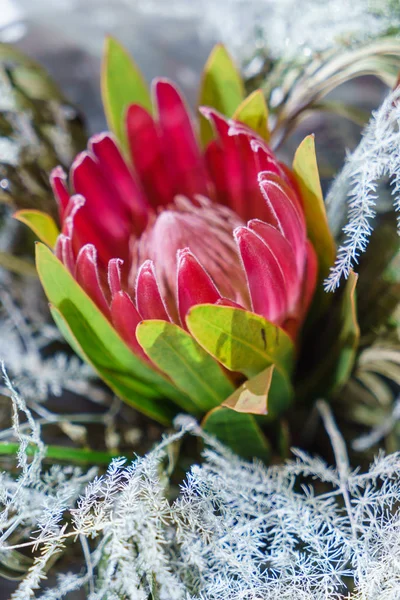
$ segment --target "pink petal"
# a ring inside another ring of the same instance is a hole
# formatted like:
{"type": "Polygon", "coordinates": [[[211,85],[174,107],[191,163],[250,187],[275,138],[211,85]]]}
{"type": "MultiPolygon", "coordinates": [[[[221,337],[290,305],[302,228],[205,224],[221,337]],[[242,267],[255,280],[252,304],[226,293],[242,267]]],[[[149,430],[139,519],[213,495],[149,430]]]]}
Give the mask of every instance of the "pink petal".
{"type": "Polygon", "coordinates": [[[91,244],[86,244],[79,252],[76,263],[76,270],[75,277],[77,281],[108,319],[110,315],[110,310],[100,283],[99,271],[98,269],[96,248],[91,244]]]}
{"type": "Polygon", "coordinates": [[[259,236],[249,229],[245,227],[239,227],[234,232],[246,274],[253,310],[270,321],[279,324],[284,317],[287,311],[287,297],[285,281],[280,267],[274,255],[269,248],[259,236]]]}
{"type": "Polygon", "coordinates": [[[89,148],[97,159],[100,169],[115,193],[115,196],[133,218],[133,227],[138,235],[140,234],[147,224],[149,207],[146,199],[142,191],[136,182],[111,135],[107,133],[94,136],[90,139],[89,148]]]}
{"type": "Polygon", "coordinates": [[[119,291],[113,298],[111,304],[111,316],[112,322],[117,332],[133,352],[135,354],[148,361],[148,359],[136,338],[136,330],[137,326],[142,320],[132,301],[127,293],[123,291],[119,291]]]}
{"type": "Polygon", "coordinates": [[[67,207],[70,199],[70,195],[67,186],[67,176],[62,167],[58,166],[51,171],[50,177],[50,181],[53,192],[58,203],[60,222],[63,223],[64,214],[67,207]]]}
{"type": "Polygon", "coordinates": [[[297,303],[301,289],[301,281],[297,273],[296,262],[292,247],[279,230],[272,226],[259,220],[253,220],[248,223],[248,227],[260,237],[268,247],[275,257],[281,269],[285,282],[288,300],[288,312],[294,309],[297,303]]]}
{"type": "Polygon", "coordinates": [[[186,314],[193,305],[217,302],[221,297],[216,287],[210,277],[189,249],[185,249],[178,251],[177,277],[177,287],[178,307],[180,319],[183,326],[186,327],[185,322],[186,314]]]}
{"type": "Polygon", "coordinates": [[[232,308],[237,308],[245,310],[243,306],[227,298],[223,297],[222,297],[215,303],[216,305],[234,307],[232,308]]]}
{"type": "Polygon", "coordinates": [[[302,276],[304,267],[306,248],[305,249],[306,237],[306,228],[303,214],[300,212],[297,201],[293,197],[293,192],[289,187],[282,179],[271,173],[264,172],[259,174],[260,189],[269,207],[275,218],[277,226],[293,248],[294,253],[299,276],[302,276]]]}
{"type": "Polygon", "coordinates": [[[58,258],[70,272],[73,276],[75,272],[75,262],[71,238],[64,234],[60,234],[57,239],[55,250],[55,254],[58,258]]]}
{"type": "Polygon", "coordinates": [[[164,151],[156,125],[150,114],[145,109],[138,105],[132,105],[128,108],[127,117],[127,132],[133,163],[140,182],[151,205],[155,208],[159,206],[165,206],[173,201],[174,193],[170,175],[166,165],[164,151]]]}
{"type": "Polygon", "coordinates": [[[173,182],[174,194],[181,194],[191,198],[197,194],[208,196],[209,190],[207,172],[193,130],[192,125],[185,102],[176,87],[166,79],[160,79],[155,81],[153,90],[158,114],[158,121],[163,143],[170,176],[173,182]]]}
{"type": "Polygon", "coordinates": [[[122,281],[121,268],[123,264],[123,260],[116,258],[118,259],[111,259],[108,264],[108,284],[111,294],[112,299],[118,292],[122,291],[122,281]]]}
{"type": "Polygon", "coordinates": [[[139,270],[136,282],[136,304],[139,312],[143,319],[157,319],[170,321],[170,318],[165,307],[156,278],[153,261],[147,259],[141,266],[139,270]]]}

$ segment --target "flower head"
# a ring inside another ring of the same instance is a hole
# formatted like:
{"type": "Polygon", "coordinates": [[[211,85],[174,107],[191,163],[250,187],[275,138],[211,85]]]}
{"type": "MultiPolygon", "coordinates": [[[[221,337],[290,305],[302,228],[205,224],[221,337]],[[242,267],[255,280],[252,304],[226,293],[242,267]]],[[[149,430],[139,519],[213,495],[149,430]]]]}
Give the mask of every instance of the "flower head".
{"type": "Polygon", "coordinates": [[[201,111],[212,125],[215,137],[202,151],[198,144],[192,122],[181,94],[171,82],[160,78],[153,85],[155,119],[137,103],[128,107],[126,123],[130,152],[129,160],[125,159],[111,133],[92,136],[87,150],[76,158],[70,172],[69,192],[64,172],[57,167],[50,177],[59,204],[62,229],[56,245],[56,254],[133,350],[141,352],[135,337],[135,325],[143,319],[165,319],[185,327],[185,316],[192,305],[204,303],[228,304],[251,310],[286,329],[294,335],[303,319],[314,290],[316,278],[316,258],[307,236],[300,194],[290,170],[279,162],[265,141],[249,128],[233,120],[228,120],[212,108],[202,107],[201,111]]]}

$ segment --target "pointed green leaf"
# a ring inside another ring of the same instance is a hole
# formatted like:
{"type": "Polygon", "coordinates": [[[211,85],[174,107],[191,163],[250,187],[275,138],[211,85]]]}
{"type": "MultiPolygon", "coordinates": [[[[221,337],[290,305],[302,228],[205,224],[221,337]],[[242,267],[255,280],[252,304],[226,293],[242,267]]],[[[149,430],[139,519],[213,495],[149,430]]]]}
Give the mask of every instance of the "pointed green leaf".
{"type": "Polygon", "coordinates": [[[262,415],[268,415],[269,419],[274,419],[278,414],[283,412],[288,406],[293,396],[293,389],[286,375],[279,371],[275,365],[271,365],[252,378],[246,381],[221,405],[241,413],[248,413],[262,415]]]}
{"type": "Polygon", "coordinates": [[[96,332],[84,318],[77,308],[70,301],[66,300],[62,302],[61,311],[50,304],[50,309],[55,322],[64,337],[81,359],[90,364],[107,385],[111,388],[116,395],[141,412],[153,418],[159,422],[168,425],[176,412],[170,404],[161,399],[148,398],[148,385],[136,379],[126,372],[125,366],[119,362],[117,357],[110,352],[96,332]]]}
{"type": "Polygon", "coordinates": [[[241,103],[236,110],[233,116],[234,119],[246,125],[268,142],[270,138],[270,134],[268,126],[268,109],[263,92],[260,90],[256,90],[241,103]]]}
{"type": "Polygon", "coordinates": [[[213,358],[203,350],[189,334],[176,325],[160,320],[153,320],[140,323],[137,329],[137,339],[149,357],[163,372],[167,374],[176,386],[189,396],[193,403],[193,407],[188,407],[188,411],[196,413],[207,411],[219,405],[234,390],[233,385],[213,358]]]}
{"type": "Polygon", "coordinates": [[[259,373],[267,367],[273,364],[277,364],[286,375],[292,371],[294,356],[294,347],[290,338],[283,330],[267,321],[263,317],[244,310],[226,306],[219,306],[207,304],[192,307],[187,315],[186,320],[190,332],[204,349],[213,356],[229,370],[241,372],[249,378],[259,373]]]}
{"type": "Polygon", "coordinates": [[[341,325],[339,339],[338,359],[335,369],[335,388],[338,389],[344,385],[350,376],[356,357],[356,352],[358,347],[360,334],[357,317],[356,294],[356,288],[358,277],[354,272],[351,272],[347,281],[342,300],[340,318],[341,325]]]}
{"type": "Polygon", "coordinates": [[[224,407],[218,407],[208,413],[202,422],[202,426],[204,430],[218,438],[221,442],[230,447],[232,451],[244,458],[249,459],[256,457],[268,462],[271,453],[269,444],[261,430],[254,415],[240,413],[224,407]]]}
{"type": "Polygon", "coordinates": [[[302,355],[307,361],[300,365],[298,386],[296,386],[297,396],[311,401],[321,395],[325,397],[339,390],[347,381],[351,374],[356,357],[360,334],[357,316],[356,294],[357,275],[351,272],[344,288],[337,292],[337,298],[327,313],[321,317],[321,321],[315,325],[314,336],[307,341],[307,349],[302,355]],[[314,360],[307,362],[308,356],[313,356],[314,360]]]}
{"type": "Polygon", "coordinates": [[[106,41],[102,69],[101,85],[103,104],[109,128],[113,131],[125,151],[129,150],[125,128],[126,111],[128,106],[134,103],[140,105],[151,113],[152,109],[151,96],[147,85],[140,71],[124,47],[113,37],[108,37],[106,41]]]}
{"type": "MultiPolygon", "coordinates": [[[[46,294],[51,304],[60,311],[79,347],[100,374],[106,380],[111,372],[129,388],[149,400],[146,404],[146,409],[141,408],[139,396],[137,403],[138,409],[155,418],[165,423],[166,413],[170,414],[170,410],[163,409],[166,402],[162,398],[169,398],[178,404],[182,401],[182,393],[143,361],[132,353],[105,317],[61,263],[45,245],[38,243],[36,247],[36,263],[39,276],[46,294]]],[[[77,349],[68,333],[67,340],[77,349]]]]}
{"type": "Polygon", "coordinates": [[[14,218],[28,226],[39,239],[51,248],[54,248],[58,236],[60,232],[53,218],[48,213],[33,209],[27,210],[19,210],[14,214],[14,218]]]}
{"type": "MultiPolygon", "coordinates": [[[[232,117],[235,111],[245,97],[244,85],[240,74],[232,58],[226,49],[222,44],[216,44],[207,61],[203,71],[199,102],[199,106],[204,106],[213,107],[227,117],[232,117]]],[[[200,132],[202,144],[205,145],[213,138],[213,134],[211,126],[205,118],[201,116],[200,121],[200,132]]]]}
{"type": "Polygon", "coordinates": [[[314,136],[310,135],[305,138],[296,151],[293,163],[293,170],[299,185],[304,205],[304,209],[307,227],[308,236],[314,247],[318,258],[319,270],[319,279],[322,280],[326,277],[335,259],[336,253],[335,243],[329,227],[321,188],[315,149],[314,136]]]}

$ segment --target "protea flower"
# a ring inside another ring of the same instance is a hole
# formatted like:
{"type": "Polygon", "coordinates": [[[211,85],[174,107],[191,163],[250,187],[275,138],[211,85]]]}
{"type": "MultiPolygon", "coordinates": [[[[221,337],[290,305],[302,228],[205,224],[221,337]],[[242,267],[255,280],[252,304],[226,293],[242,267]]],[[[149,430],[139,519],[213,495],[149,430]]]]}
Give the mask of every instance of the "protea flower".
{"type": "Polygon", "coordinates": [[[207,107],[200,108],[214,128],[215,138],[201,151],[182,95],[171,82],[160,78],[153,85],[155,119],[141,106],[134,104],[128,107],[126,122],[131,162],[125,161],[111,133],[92,136],[87,150],[76,157],[70,172],[70,195],[64,171],[58,167],[51,174],[52,185],[59,204],[62,228],[55,249],[56,254],[133,350],[141,352],[135,337],[136,324],[145,319],[164,319],[186,327],[185,316],[194,304],[214,303],[231,305],[251,310],[285,329],[294,336],[306,313],[316,283],[316,260],[313,248],[307,237],[301,197],[290,171],[280,163],[266,143],[248,128],[207,107]]]}
{"type": "Polygon", "coordinates": [[[36,264],[56,321],[73,348],[89,361],[113,390],[128,402],[165,424],[181,409],[204,418],[208,428],[241,453],[265,455],[267,444],[254,415],[277,416],[293,398],[292,371],[301,338],[299,332],[309,308],[318,281],[333,261],[334,246],[326,220],[312,138],[306,138],[296,153],[293,171],[279,161],[267,141],[267,111],[261,90],[245,99],[241,79],[225,50],[219,46],[207,63],[202,87],[201,126],[202,146],[197,140],[196,124],[192,121],[181,93],[172,82],[161,78],[152,83],[152,100],[139,73],[120,46],[111,39],[108,48],[107,75],[103,88],[107,115],[113,132],[92,136],[87,150],[76,157],[67,176],[60,166],[51,173],[51,183],[58,202],[61,232],[47,214],[32,211],[18,214],[52,250],[39,245],[36,264]]]}

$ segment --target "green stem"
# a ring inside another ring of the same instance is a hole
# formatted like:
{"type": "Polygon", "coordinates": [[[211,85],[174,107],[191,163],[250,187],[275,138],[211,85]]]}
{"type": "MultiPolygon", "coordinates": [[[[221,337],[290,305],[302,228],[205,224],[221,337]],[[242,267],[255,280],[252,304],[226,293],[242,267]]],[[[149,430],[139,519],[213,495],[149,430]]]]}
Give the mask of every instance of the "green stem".
{"type": "MultiPolygon", "coordinates": [[[[46,448],[46,459],[57,461],[59,460],[71,463],[88,465],[92,464],[103,465],[108,465],[112,459],[121,455],[117,453],[82,449],[62,446],[48,445],[46,448]]],[[[12,455],[17,453],[19,447],[19,443],[0,443],[0,455],[12,455]]],[[[36,451],[36,446],[28,446],[25,453],[30,456],[34,455],[36,451]]]]}

